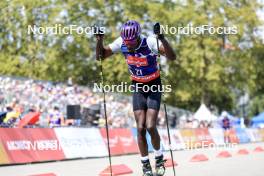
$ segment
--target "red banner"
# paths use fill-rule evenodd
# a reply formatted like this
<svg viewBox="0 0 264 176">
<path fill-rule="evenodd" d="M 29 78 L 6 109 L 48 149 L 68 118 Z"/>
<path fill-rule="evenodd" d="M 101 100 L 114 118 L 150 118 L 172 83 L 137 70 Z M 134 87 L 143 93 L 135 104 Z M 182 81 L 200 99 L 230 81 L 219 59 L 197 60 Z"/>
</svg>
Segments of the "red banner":
<svg viewBox="0 0 264 176">
<path fill-rule="evenodd" d="M 228 142 L 234 144 L 238 144 L 239 142 L 239 138 L 237 137 L 235 129 L 232 129 L 228 130 L 224 132 L 225 134 L 228 138 Z"/>
<path fill-rule="evenodd" d="M 59 142 L 53 129 L 45 128 L 46 129 L 37 128 L 34 129 L 34 128 L 27 131 L 32 134 L 31 135 L 32 140 L 37 144 L 37 151 L 36 151 L 38 155 L 39 161 L 56 160 L 60 160 L 65 159 L 65 157 L 62 149 Z"/>
<path fill-rule="evenodd" d="M 0 137 L 2 142 L 3 140 L 3 145 L 5 150 L 9 157 L 11 163 L 24 163 L 41 161 L 52 160 L 60 160 L 65 158 L 63 153 L 60 147 L 57 139 L 53 129 L 33 129 L 7 128 L 1 129 L 0 127 Z"/>
<path fill-rule="evenodd" d="M 208 129 L 206 128 L 198 128 L 200 129 L 195 129 L 195 133 L 198 140 L 199 146 L 205 147 L 209 147 L 211 143 L 212 144 L 214 143 L 212 138 L 210 134 Z"/>
<path fill-rule="evenodd" d="M 125 154 L 136 153 L 140 152 L 139 151 L 137 144 L 134 138 L 131 130 L 130 129 L 126 129 L 122 128 L 124 129 L 114 129 L 116 134 L 117 135 L 118 135 L 123 147 L 123 150 Z"/>
<path fill-rule="evenodd" d="M 121 129 L 109 129 L 109 136 L 110 150 L 112 155 L 118 155 L 132 153 L 138 153 L 138 150 L 137 145 L 133 137 L 132 133 L 130 129 L 123 129 L 119 128 Z M 107 137 L 105 128 L 102 128 L 100 131 L 104 139 L 106 146 L 107 144 Z"/>
<path fill-rule="evenodd" d="M 109 129 L 109 140 L 110 150 L 112 155 L 120 155 L 124 153 L 123 149 L 122 144 L 115 132 L 114 129 Z M 104 140 L 106 145 L 107 145 L 107 137 L 106 130 L 107 129 L 103 128 L 101 129 L 100 130 L 101 134 Z"/>
</svg>

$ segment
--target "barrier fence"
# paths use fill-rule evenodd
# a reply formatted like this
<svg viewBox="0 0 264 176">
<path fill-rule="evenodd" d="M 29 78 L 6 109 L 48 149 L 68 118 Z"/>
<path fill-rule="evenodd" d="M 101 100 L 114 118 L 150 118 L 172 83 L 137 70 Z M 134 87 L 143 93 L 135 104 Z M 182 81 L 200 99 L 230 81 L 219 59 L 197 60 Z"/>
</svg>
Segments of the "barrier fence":
<svg viewBox="0 0 264 176">
<path fill-rule="evenodd" d="M 8 165 L 25 163 L 29 163 L 61 160 L 81 158 L 98 157 L 103 157 L 108 156 L 107 147 L 106 132 L 104 128 L 101 129 L 97 128 L 21 128 L 0 128 L 0 165 Z M 228 132 L 223 131 L 223 129 L 171 129 L 171 137 L 172 141 L 171 148 L 174 150 L 180 150 L 192 148 L 198 148 L 202 146 L 221 145 L 225 145 L 225 135 L 230 143 L 242 143 L 259 142 L 264 141 L 264 129 L 249 129 L 235 128 L 237 129 L 232 129 Z M 110 143 L 110 149 L 113 156 L 139 153 L 136 141 L 137 140 L 136 129 L 117 128 L 117 129 L 109 129 Z M 169 145 L 167 133 L 165 129 L 158 129 L 161 137 L 161 143 L 164 150 L 169 150 Z M 147 136 L 148 143 L 150 144 L 150 135 Z M 153 151 L 153 148 L 149 144 L 149 151 Z"/>
</svg>

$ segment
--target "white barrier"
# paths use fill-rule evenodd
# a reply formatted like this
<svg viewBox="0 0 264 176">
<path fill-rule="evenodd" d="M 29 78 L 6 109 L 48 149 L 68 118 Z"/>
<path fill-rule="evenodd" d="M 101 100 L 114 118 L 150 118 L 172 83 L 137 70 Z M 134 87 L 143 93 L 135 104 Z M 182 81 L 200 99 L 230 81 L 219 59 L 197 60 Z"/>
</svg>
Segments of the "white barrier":
<svg viewBox="0 0 264 176">
<path fill-rule="evenodd" d="M 246 132 L 249 137 L 252 143 L 253 142 L 258 142 L 262 141 L 262 139 L 261 134 L 260 134 L 258 129 L 246 129 Z"/>
<path fill-rule="evenodd" d="M 106 156 L 108 155 L 107 148 L 100 133 L 99 129 L 95 128 L 55 128 L 55 133 L 59 141 L 61 147 L 67 159 L 71 158 L 90 157 L 95 157 Z"/>
<path fill-rule="evenodd" d="M 171 141 L 171 145 L 170 147 L 169 145 L 169 141 L 167 131 L 166 129 L 160 129 L 158 130 L 161 138 L 161 143 L 164 149 L 165 150 L 169 150 L 171 146 L 171 149 L 174 150 L 178 150 L 185 149 L 185 144 L 183 140 L 179 131 L 180 130 L 170 130 Z"/>
</svg>

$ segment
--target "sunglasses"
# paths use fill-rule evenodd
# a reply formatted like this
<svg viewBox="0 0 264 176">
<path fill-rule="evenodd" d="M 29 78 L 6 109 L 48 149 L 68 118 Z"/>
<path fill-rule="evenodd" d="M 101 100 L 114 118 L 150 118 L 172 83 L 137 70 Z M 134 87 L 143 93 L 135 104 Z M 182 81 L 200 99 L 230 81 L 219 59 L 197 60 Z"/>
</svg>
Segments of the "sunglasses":
<svg viewBox="0 0 264 176">
<path fill-rule="evenodd" d="M 133 39 L 135 40 L 124 40 L 124 44 L 127 45 L 133 45 L 137 44 L 137 39 Z"/>
</svg>

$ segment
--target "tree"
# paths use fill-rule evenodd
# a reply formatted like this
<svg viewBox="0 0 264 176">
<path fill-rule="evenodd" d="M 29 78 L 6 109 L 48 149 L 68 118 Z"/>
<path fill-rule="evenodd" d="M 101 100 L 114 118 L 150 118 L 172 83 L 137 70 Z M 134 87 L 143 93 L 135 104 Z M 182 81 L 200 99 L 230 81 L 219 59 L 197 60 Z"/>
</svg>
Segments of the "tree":
<svg viewBox="0 0 264 176">
<path fill-rule="evenodd" d="M 108 44 L 118 37 L 121 25 L 130 18 L 138 21 L 142 24 L 143 34 L 151 34 L 154 22 L 159 22 L 163 25 L 170 27 L 184 27 L 192 25 L 194 27 L 205 25 L 217 27 L 237 26 L 238 34 L 232 35 L 208 34 L 210 33 L 186 35 L 177 33 L 166 34 L 166 38 L 170 41 L 178 56 L 177 62 L 166 62 L 162 76 L 164 84 L 172 84 L 173 91 L 166 95 L 167 102 L 171 105 L 193 110 L 197 109 L 201 103 L 217 106 L 221 110 L 231 110 L 236 108 L 236 100 L 246 92 L 251 93 L 251 97 L 262 95 L 263 91 L 261 79 L 263 75 L 262 69 L 262 47 L 258 37 L 254 33 L 261 24 L 256 12 L 262 5 L 255 0 L 235 1 L 208 0 L 200 1 L 191 0 L 185 1 L 157 1 L 99 0 L 92 1 L 76 0 L 34 1 L 24 0 L 0 1 L 1 14 L 0 19 L 0 63 L 2 68 L 0 74 L 18 75 L 54 81 L 65 81 L 70 77 L 79 84 L 90 85 L 96 82 L 100 82 L 100 72 L 98 68 L 98 64 L 95 60 L 95 40 L 92 34 L 79 34 L 75 33 L 66 35 L 38 34 L 27 33 L 28 26 L 33 25 L 45 27 L 59 25 L 66 27 L 76 25 L 84 28 L 96 24 L 106 27 L 105 44 Z M 118 84 L 122 82 L 130 82 L 127 66 L 122 55 L 116 55 L 103 62 L 106 84 Z"/>
</svg>

